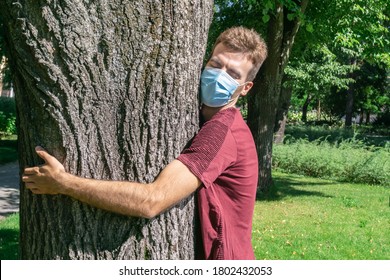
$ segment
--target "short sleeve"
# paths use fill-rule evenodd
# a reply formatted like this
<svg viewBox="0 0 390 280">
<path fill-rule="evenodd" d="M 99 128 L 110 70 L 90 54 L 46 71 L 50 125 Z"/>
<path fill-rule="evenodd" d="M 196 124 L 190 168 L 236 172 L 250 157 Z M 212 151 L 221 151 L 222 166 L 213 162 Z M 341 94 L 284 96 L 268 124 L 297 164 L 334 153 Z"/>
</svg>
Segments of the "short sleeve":
<svg viewBox="0 0 390 280">
<path fill-rule="evenodd" d="M 195 137 L 190 147 L 184 150 L 177 159 L 187 166 L 192 173 L 199 178 L 206 187 L 210 186 L 236 159 L 237 153 L 235 142 L 227 125 L 219 121 L 213 121 L 206 123 Z"/>
</svg>

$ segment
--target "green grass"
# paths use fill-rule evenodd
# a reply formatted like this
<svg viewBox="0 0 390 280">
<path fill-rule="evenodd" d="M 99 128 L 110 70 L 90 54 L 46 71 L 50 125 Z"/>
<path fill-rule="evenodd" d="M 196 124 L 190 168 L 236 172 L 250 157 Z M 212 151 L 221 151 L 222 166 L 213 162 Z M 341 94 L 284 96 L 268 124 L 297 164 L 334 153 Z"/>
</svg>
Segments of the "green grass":
<svg viewBox="0 0 390 280">
<path fill-rule="evenodd" d="M 294 259 L 303 260 L 367 260 L 390 259 L 390 187 L 345 183 L 286 174 L 274 172 L 275 186 L 269 195 L 259 200 L 256 204 L 253 228 L 253 245 L 257 259 L 286 260 Z"/>
<path fill-rule="evenodd" d="M 253 245 L 257 259 L 284 260 L 367 260 L 390 259 L 390 187 L 346 183 L 274 172 L 273 176 L 275 185 L 267 196 L 260 198 L 256 203 L 253 224 Z M 0 222 L 0 259 L 18 259 L 19 215 L 15 214 Z"/>
<path fill-rule="evenodd" d="M 3 220 L 0 220 L 0 260 L 15 260 L 19 259 L 19 249 L 18 251 L 19 245 L 19 214 L 13 214 Z"/>
</svg>

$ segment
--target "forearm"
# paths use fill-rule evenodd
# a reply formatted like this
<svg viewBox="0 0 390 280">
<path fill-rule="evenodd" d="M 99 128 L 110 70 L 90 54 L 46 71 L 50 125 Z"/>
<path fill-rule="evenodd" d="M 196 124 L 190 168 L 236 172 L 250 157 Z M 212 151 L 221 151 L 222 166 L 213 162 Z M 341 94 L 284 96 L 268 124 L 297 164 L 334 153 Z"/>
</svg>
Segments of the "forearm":
<svg viewBox="0 0 390 280">
<path fill-rule="evenodd" d="M 58 182 L 59 186 L 58 191 L 62 194 L 67 195 L 73 198 L 95 207 L 120 214 L 131 216 L 150 218 L 154 216 L 160 210 L 154 210 L 157 206 L 150 185 L 125 181 L 108 181 L 82 178 L 64 172 L 59 175 Z"/>
<path fill-rule="evenodd" d="M 30 189 L 34 194 L 63 194 L 74 198 L 95 207 L 125 215 L 152 218 L 175 204 L 195 191 L 201 184 L 200 180 L 193 174 L 189 170 L 186 166 L 179 161 L 175 160 L 168 165 L 160 174 L 154 182 L 150 184 L 146 184 L 124 181 L 109 181 L 81 178 L 68 173 L 60 162 L 41 148 L 37 147 L 37 154 L 46 161 L 44 165 L 25 168 L 22 179 L 25 184 L 26 188 Z"/>
</svg>

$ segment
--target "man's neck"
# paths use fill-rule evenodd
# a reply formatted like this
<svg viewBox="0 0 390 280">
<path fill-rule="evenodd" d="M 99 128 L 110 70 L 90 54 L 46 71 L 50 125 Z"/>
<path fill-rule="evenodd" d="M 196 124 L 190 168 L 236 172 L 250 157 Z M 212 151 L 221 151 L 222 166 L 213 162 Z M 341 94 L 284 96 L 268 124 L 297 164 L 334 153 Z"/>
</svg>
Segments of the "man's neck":
<svg viewBox="0 0 390 280">
<path fill-rule="evenodd" d="M 233 104 L 229 104 L 222 107 L 210 107 L 206 105 L 203 104 L 201 109 L 201 113 L 205 121 L 207 121 L 211 119 L 214 115 L 221 111 L 229 108 L 234 107 L 235 103 L 235 101 Z"/>
</svg>

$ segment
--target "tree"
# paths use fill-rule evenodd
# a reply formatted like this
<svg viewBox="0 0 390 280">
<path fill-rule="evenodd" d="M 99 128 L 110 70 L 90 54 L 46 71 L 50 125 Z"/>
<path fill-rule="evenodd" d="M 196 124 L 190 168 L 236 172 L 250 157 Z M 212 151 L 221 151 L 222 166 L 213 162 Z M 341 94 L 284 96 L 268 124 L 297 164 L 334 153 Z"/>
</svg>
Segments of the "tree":
<svg viewBox="0 0 390 280">
<path fill-rule="evenodd" d="M 349 85 L 353 80 L 347 77 L 350 72 L 355 70 L 348 65 L 343 65 L 337 61 L 337 56 L 330 51 L 327 46 L 323 44 L 319 45 L 307 43 L 302 45 L 302 41 L 297 47 L 302 47 L 295 51 L 300 54 L 293 57 L 285 70 L 285 74 L 290 77 L 289 81 L 285 83 L 285 86 L 292 87 L 294 95 L 298 96 L 301 99 L 305 100 L 302 105 L 302 121 L 307 122 L 307 114 L 308 108 L 312 100 L 316 100 L 322 103 L 328 100 L 331 90 L 348 89 Z"/>
<path fill-rule="evenodd" d="M 384 69 L 390 65 L 389 54 L 388 23 L 389 16 L 388 1 L 373 1 L 348 0 L 344 1 L 311 1 L 306 13 L 305 21 L 311 23 L 312 30 L 302 30 L 298 36 L 297 41 L 291 63 L 287 69 L 294 82 L 294 90 L 302 94 L 302 89 L 306 89 L 305 95 L 315 97 L 323 104 L 327 104 L 328 109 L 341 115 L 346 115 L 346 127 L 350 126 L 352 122 L 352 117 L 358 107 L 356 103 L 363 97 L 359 92 L 362 87 L 356 83 L 361 79 L 367 79 L 371 74 L 361 75 L 361 68 L 368 63 L 373 64 L 381 64 Z M 344 107 L 341 114 L 339 105 L 343 99 Z M 317 54 L 307 57 L 308 50 L 310 54 Z"/>
<path fill-rule="evenodd" d="M 355 92 L 355 106 L 358 110 L 360 114 L 360 124 L 363 124 L 363 118 L 365 115 L 365 123 L 369 125 L 371 114 L 379 114 L 390 106 L 390 92 L 385 89 L 389 80 L 386 67 L 382 63 L 376 64 L 371 64 L 364 61 L 357 74 L 356 85 L 357 90 Z"/>
<path fill-rule="evenodd" d="M 34 146 L 41 145 L 63 162 L 68 171 L 79 176 L 113 180 L 133 180 L 141 182 L 151 182 L 164 166 L 176 157 L 198 129 L 198 83 L 212 9 L 212 1 L 89 1 L 34 1 L 16 2 L 12 0 L 3 0 L 0 5 L 1 15 L 4 19 L 6 39 L 9 49 L 18 112 L 20 163 L 21 168 L 38 164 L 39 160 L 34 152 Z M 20 216 L 21 220 L 21 256 L 25 259 L 190 259 L 194 257 L 194 205 L 192 197 L 153 220 L 126 217 L 98 210 L 63 196 L 35 196 L 21 186 Z"/>
<path fill-rule="evenodd" d="M 308 0 L 296 1 L 276 1 L 267 1 L 264 12 L 263 20 L 267 22 L 267 34 L 268 56 L 255 80 L 253 90 L 254 94 L 249 95 L 248 110 L 248 123 L 254 136 L 259 158 L 259 186 L 261 190 L 267 192 L 272 185 L 272 150 L 276 119 L 278 110 L 282 102 L 281 93 L 284 70 L 288 63 L 295 37 L 300 27 L 302 18 L 309 1 Z"/>
</svg>

